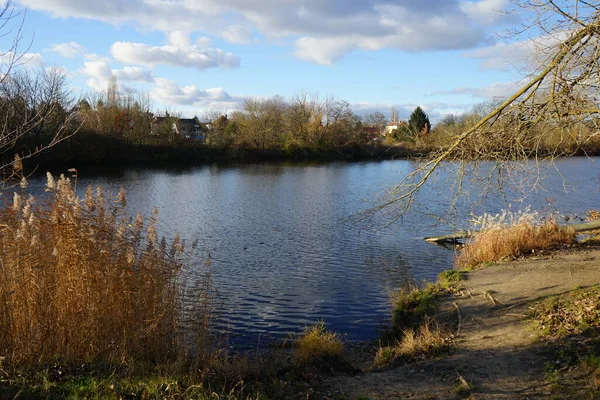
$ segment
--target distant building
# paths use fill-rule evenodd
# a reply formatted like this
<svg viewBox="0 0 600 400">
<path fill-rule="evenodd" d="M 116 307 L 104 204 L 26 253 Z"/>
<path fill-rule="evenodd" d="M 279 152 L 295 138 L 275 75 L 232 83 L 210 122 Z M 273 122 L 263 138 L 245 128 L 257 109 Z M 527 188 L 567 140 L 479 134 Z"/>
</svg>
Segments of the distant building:
<svg viewBox="0 0 600 400">
<path fill-rule="evenodd" d="M 386 136 L 394 131 L 398 129 L 407 128 L 409 124 L 405 121 L 393 121 L 389 124 L 391 125 L 386 126 L 383 135 Z"/>
<path fill-rule="evenodd" d="M 152 121 L 151 130 L 151 135 L 158 135 L 160 131 L 165 129 L 165 124 L 170 124 L 169 128 L 173 134 L 175 133 L 187 139 L 204 140 L 205 133 L 209 128 L 196 117 L 192 118 L 178 118 L 172 117 L 168 116 L 157 117 L 155 116 Z"/>
<path fill-rule="evenodd" d="M 177 120 L 176 127 L 176 132 L 185 138 L 189 139 L 204 138 L 204 130 L 201 123 L 197 117 L 189 119 L 181 118 Z"/>
</svg>

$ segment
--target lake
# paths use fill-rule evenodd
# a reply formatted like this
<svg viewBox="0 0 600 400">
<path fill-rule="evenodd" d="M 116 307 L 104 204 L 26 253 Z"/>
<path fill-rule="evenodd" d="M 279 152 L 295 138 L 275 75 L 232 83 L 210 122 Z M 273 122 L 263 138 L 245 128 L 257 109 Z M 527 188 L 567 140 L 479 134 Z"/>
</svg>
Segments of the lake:
<svg viewBox="0 0 600 400">
<path fill-rule="evenodd" d="M 434 183 L 421 194 L 414 210 L 389 227 L 390 215 L 378 215 L 368 220 L 355 218 L 356 214 L 379 204 L 383 192 L 397 183 L 418 165 L 411 160 L 376 162 L 308 164 L 304 163 L 282 163 L 204 166 L 180 169 L 114 168 L 97 171 L 80 171 L 78 188 L 100 185 L 116 194 L 121 186 L 127 190 L 128 209 L 149 216 L 154 207 L 158 208 L 160 232 L 170 238 L 176 232 L 189 241 L 198 240 L 199 263 L 210 257 L 216 286 L 224 306 L 215 322 L 219 330 L 228 332 L 232 344 L 255 347 L 300 331 L 306 326 L 321 321 L 350 340 L 375 339 L 380 328 L 390 321 L 389 292 L 409 283 L 435 279 L 439 272 L 452 266 L 454 251 L 427 243 L 421 238 L 451 231 L 423 213 L 440 213 L 450 205 L 450 187 L 447 178 L 453 177 L 453 169 L 442 171 Z M 541 183 L 543 188 L 521 202 L 513 191 L 506 194 L 514 210 L 530 205 L 532 209 L 580 214 L 591 208 L 600 208 L 600 158 L 571 158 L 557 162 L 561 174 L 551 168 Z M 476 210 L 494 213 L 507 206 L 497 192 L 479 193 L 477 187 L 466 182 L 465 186 L 476 198 L 486 200 Z M 464 221 L 467 217 L 467 201 L 460 201 L 457 216 Z M 32 192 L 41 192 L 43 178 L 31 179 Z"/>
</svg>

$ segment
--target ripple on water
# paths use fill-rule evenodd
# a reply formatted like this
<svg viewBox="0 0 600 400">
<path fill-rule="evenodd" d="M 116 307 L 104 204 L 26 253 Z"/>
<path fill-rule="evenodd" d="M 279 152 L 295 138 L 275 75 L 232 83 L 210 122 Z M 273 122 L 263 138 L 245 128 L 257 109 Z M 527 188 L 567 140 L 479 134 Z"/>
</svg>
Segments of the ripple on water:
<svg viewBox="0 0 600 400">
<path fill-rule="evenodd" d="M 88 185 L 101 185 L 116 194 L 122 185 L 127 191 L 129 208 L 133 214 L 139 210 L 149 216 L 155 206 L 159 211 L 159 228 L 162 234 L 171 237 L 177 232 L 190 241 L 199 240 L 199 265 L 210 256 L 215 284 L 223 307 L 215 319 L 215 329 L 231 334 L 231 343 L 244 346 L 267 342 L 270 338 L 283 339 L 321 320 L 351 340 L 375 338 L 378 328 L 390 319 L 389 292 L 411 281 L 434 279 L 440 271 L 450 266 L 454 252 L 425 243 L 421 238 L 440 230 L 420 214 L 406 215 L 401 224 L 385 227 L 389 219 L 379 216 L 367 224 L 349 222 L 349 217 L 378 203 L 379 195 L 416 165 L 408 161 L 389 161 L 378 163 L 333 163 L 316 166 L 268 164 L 259 165 L 213 166 L 182 170 L 130 169 L 98 174 L 80 173 L 79 187 L 83 192 Z M 528 198 L 524 204 L 513 204 L 514 211 L 530 203 L 533 209 L 542 209 L 550 198 L 558 210 L 580 214 L 597 205 L 597 180 L 600 175 L 598 159 L 579 158 L 558 162 L 562 175 L 550 174 L 542 184 L 546 191 Z M 420 201 L 430 212 L 442 211 L 448 204 L 447 186 L 426 188 Z M 489 196 L 489 202 L 483 210 L 492 213 L 506 207 L 499 197 Z M 43 196 L 44 178 L 30 180 L 30 188 Z M 564 182 L 571 183 L 570 193 L 564 193 Z"/>
</svg>

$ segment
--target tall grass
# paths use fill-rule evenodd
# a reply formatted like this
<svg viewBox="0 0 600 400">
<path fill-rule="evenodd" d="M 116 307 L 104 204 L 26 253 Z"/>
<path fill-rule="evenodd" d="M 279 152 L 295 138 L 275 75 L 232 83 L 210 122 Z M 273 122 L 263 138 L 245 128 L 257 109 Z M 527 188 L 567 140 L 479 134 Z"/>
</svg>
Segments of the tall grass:
<svg viewBox="0 0 600 400">
<path fill-rule="evenodd" d="M 157 238 L 157 212 L 146 223 L 139 214 L 135 219 L 126 217 L 126 200 L 124 190 L 114 199 L 100 189 L 89 189 L 83 198 L 78 197 L 70 180 L 62 176 L 57 181 L 48 173 L 47 189 L 50 193 L 49 200 L 38 206 L 32 196 L 14 193 L 13 205 L 0 211 L 0 355 L 15 363 L 64 362 L 107 362 L 128 363 L 132 361 L 154 363 L 178 360 L 188 356 L 191 348 L 198 352 L 207 346 L 206 342 L 194 342 L 193 337 L 207 340 L 210 284 L 208 275 L 202 276 L 194 286 L 186 281 L 186 245 L 178 236 L 170 242 Z"/>
<path fill-rule="evenodd" d="M 456 265 L 460 268 L 471 268 L 483 264 L 512 258 L 531 251 L 550 248 L 562 244 L 570 244 L 576 242 L 576 235 L 573 229 L 558 226 L 553 218 L 543 219 L 535 212 L 527 210 L 516 212 L 506 210 L 496 215 L 485 215 L 474 220 L 474 225 L 480 229 L 474 234 L 471 240 L 462 250 L 456 259 Z"/>
</svg>

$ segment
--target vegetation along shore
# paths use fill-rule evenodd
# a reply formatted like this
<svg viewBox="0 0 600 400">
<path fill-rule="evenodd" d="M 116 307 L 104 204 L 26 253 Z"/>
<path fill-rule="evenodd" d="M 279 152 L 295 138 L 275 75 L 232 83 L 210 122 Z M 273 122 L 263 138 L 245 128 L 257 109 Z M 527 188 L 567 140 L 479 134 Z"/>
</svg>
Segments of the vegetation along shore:
<svg viewBox="0 0 600 400">
<path fill-rule="evenodd" d="M 370 1 L 368 10 L 349 12 L 352 28 L 346 32 L 331 13 L 332 27 L 313 36 L 288 21 L 273 24 L 287 27 L 271 36 L 258 29 L 271 23 L 261 17 L 269 7 L 238 13 L 234 2 L 224 11 L 216 1 L 208 7 L 198 2 L 121 2 L 83 11 L 90 3 L 56 2 L 18 0 L 18 6 L 31 5 L 40 21 L 44 10 L 54 17 L 95 19 L 105 8 L 120 18 L 97 17 L 120 25 L 122 10 L 144 11 L 139 31 L 158 29 L 147 22 L 169 14 L 165 7 L 179 4 L 178 20 L 208 8 L 210 19 L 240 20 L 217 37 L 242 46 L 269 37 L 296 43 L 295 56 L 329 65 L 347 52 L 383 50 L 379 41 L 394 49 L 419 50 L 405 43 L 407 18 L 436 33 L 420 41 L 439 51 L 439 42 L 455 30 L 467 38 L 489 25 L 516 18 L 524 25 L 515 35 L 533 35 L 539 40 L 525 43 L 528 56 L 513 92 L 472 107 L 442 104 L 433 122 L 421 106 L 412 103 L 403 120 L 390 102 L 390 119 L 380 110 L 359 111 L 361 104 L 304 92 L 283 96 L 233 97 L 220 88 L 201 90 L 192 85 L 184 86 L 137 66 L 176 65 L 203 70 L 217 66 L 240 67 L 237 56 L 212 47 L 211 38 L 194 34 L 198 20 L 174 31 L 169 22 L 158 24 L 169 45 L 157 46 L 120 41 L 111 45 L 111 57 L 123 63 L 122 69 L 112 69 L 104 58 L 75 43 L 49 44 L 44 53 L 60 52 L 81 57 L 93 93 L 77 93 L 65 68 L 32 65 L 25 61 L 43 57 L 22 48 L 24 13 L 8 0 L 0 11 L 0 37 L 10 39 L 0 47 L 0 144 L 3 199 L 0 211 L 0 399 L 406 399 L 600 399 L 600 274 L 599 213 L 594 204 L 581 219 L 586 229 L 564 222 L 572 217 L 509 208 L 539 188 L 559 157 L 600 154 L 600 5 L 587 1 L 568 2 L 536 0 L 446 2 L 448 7 L 426 7 L 429 12 L 454 8 L 451 18 L 420 19 L 401 7 Z M 383 159 L 414 158 L 379 203 L 357 215 L 361 222 L 385 213 L 387 227 L 416 210 L 443 223 L 473 217 L 471 230 L 437 239 L 451 239 L 456 263 L 433 282 L 410 283 L 410 266 L 395 252 L 389 264 L 366 272 L 406 267 L 404 284 L 391 293 L 389 318 L 376 340 L 350 343 L 323 322 L 305 326 L 303 331 L 264 350 L 236 351 L 215 328 L 220 300 L 210 251 L 175 234 L 161 238 L 158 211 L 129 209 L 125 188 L 116 194 L 99 187 L 79 188 L 78 167 L 118 164 L 183 165 L 228 160 Z M 281 13 L 315 29 L 332 6 L 304 7 Z M 255 228 L 262 219 L 243 220 L 245 208 L 220 196 L 218 204 L 241 211 L 235 221 L 213 221 L 217 227 L 231 222 L 226 238 L 238 238 L 239 220 Z M 35 197 L 27 177 L 41 164 L 43 169 L 70 169 L 58 177 L 48 172 L 44 195 Z M 118 79 L 150 85 L 163 110 L 154 109 L 147 94 L 121 84 Z M 280 191 L 281 210 L 298 207 L 299 190 Z M 507 209 L 497 214 L 486 214 L 485 199 L 501 197 Z M 234 172 L 225 186 L 237 195 L 249 189 Z M 313 171 L 303 180 L 319 180 L 320 189 L 336 184 L 327 174 Z M 161 176 L 162 194 L 172 199 L 192 186 L 189 181 L 172 192 Z M 171 111 L 167 99 L 191 109 L 199 104 L 197 116 Z M 333 243 L 331 232 L 322 233 L 325 252 L 348 243 Z M 492 9 L 500 4 L 520 9 L 500 18 Z M 206 100 L 236 105 L 229 111 L 211 110 Z M 452 95 L 484 91 L 464 87 L 438 91 Z M 445 197 L 426 192 L 439 177 Z M 337 209 L 347 204 L 330 195 L 324 208 Z M 292 217 L 303 222 L 316 206 L 309 202 L 307 208 Z M 367 37 L 355 36 L 355 29 L 376 24 Z M 454 52 L 465 49 L 463 39 L 452 36 Z M 361 286 L 344 289 L 364 301 Z M 489 45 L 489 35 L 484 35 L 470 46 Z M 304 238 L 312 235 L 314 226 L 302 225 Z M 287 240 L 301 242 L 303 235 L 294 231 Z M 366 167 L 354 179 L 364 186 Z M 277 274 L 265 269 L 262 283 Z M 503 43 L 499 48 L 513 52 L 513 43 Z M 314 249 L 305 243 L 302 256 Z M 271 186 L 276 173 L 264 179 Z M 261 202 L 262 210 L 277 207 Z"/>
<path fill-rule="evenodd" d="M 315 398 L 361 399 L 408 398 L 597 398 L 598 351 L 597 312 L 600 305 L 597 232 L 591 231 L 577 243 L 574 230 L 531 215 L 506 213 L 487 221 L 461 250 L 454 269 L 441 274 L 437 282 L 401 289 L 392 296 L 391 323 L 378 340 L 366 343 L 346 343 L 322 324 L 306 328 L 303 333 L 268 351 L 250 354 L 229 353 L 209 331 L 214 290 L 210 277 L 210 263 L 206 263 L 202 281 L 182 282 L 193 246 L 177 238 L 169 242 L 156 236 L 156 214 L 150 221 L 126 216 L 126 199 L 123 193 L 111 200 L 100 190 L 89 190 L 83 199 L 76 197 L 71 179 L 48 176 L 47 188 L 52 195 L 47 204 L 37 205 L 28 196 L 15 194 L 12 205 L 3 210 L 3 266 L 1 322 L 1 361 L 0 398 L 204 398 L 208 399 Z M 590 212 L 588 218 L 595 221 L 598 212 Z"/>
</svg>

